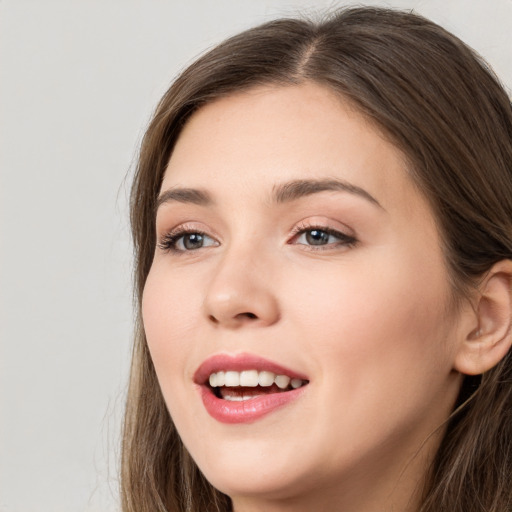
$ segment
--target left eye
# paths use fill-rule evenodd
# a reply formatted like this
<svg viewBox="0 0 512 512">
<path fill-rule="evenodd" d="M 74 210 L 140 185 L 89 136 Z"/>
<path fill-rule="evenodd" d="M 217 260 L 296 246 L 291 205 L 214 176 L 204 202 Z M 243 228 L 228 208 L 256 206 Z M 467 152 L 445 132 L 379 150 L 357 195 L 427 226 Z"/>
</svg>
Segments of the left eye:
<svg viewBox="0 0 512 512">
<path fill-rule="evenodd" d="M 339 232 L 331 230 L 315 228 L 312 228 L 307 230 L 303 230 L 296 239 L 295 243 L 304 245 L 313 246 L 338 245 L 349 245 L 355 242 L 354 238 Z"/>
</svg>

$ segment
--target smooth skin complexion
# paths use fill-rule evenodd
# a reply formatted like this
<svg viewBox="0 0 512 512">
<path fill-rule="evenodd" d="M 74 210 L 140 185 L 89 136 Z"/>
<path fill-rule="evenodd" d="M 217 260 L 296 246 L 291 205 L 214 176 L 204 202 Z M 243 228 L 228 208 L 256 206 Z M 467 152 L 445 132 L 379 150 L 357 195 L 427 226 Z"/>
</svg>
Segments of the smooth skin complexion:
<svg viewBox="0 0 512 512">
<path fill-rule="evenodd" d="M 158 244 L 143 295 L 143 320 L 150 350 L 168 409 L 188 450 L 209 481 L 232 498 L 235 512 L 280 511 L 406 512 L 418 510 L 418 493 L 458 393 L 462 371 L 477 373 L 500 359 L 508 347 L 497 345 L 484 361 L 467 348 L 483 327 L 477 313 L 468 305 L 455 309 L 448 271 L 431 209 L 408 175 L 404 156 L 349 104 L 319 85 L 308 83 L 296 86 L 260 87 L 207 104 L 192 116 L 179 138 L 164 177 L 156 220 Z M 305 376 L 308 382 L 294 399 L 254 420 L 226 423 L 211 416 L 203 404 L 200 385 L 193 380 L 199 367 L 212 356 L 259 356 Z M 496 276 L 489 286 L 499 295 L 506 294 L 506 286 Z"/>
</svg>

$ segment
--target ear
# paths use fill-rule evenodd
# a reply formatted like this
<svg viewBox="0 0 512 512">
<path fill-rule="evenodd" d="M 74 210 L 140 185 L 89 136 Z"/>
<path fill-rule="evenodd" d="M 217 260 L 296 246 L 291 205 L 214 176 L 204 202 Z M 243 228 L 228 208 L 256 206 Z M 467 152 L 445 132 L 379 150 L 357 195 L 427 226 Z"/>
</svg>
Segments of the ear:
<svg viewBox="0 0 512 512">
<path fill-rule="evenodd" d="M 512 260 L 502 260 L 492 267 L 479 287 L 479 295 L 474 304 L 474 310 L 476 318 L 473 314 L 472 324 L 459 348 L 455 359 L 454 368 L 462 374 L 471 375 L 481 374 L 498 364 L 506 355 L 512 344 L 512 334 L 511 330 L 512 316 Z"/>
</svg>

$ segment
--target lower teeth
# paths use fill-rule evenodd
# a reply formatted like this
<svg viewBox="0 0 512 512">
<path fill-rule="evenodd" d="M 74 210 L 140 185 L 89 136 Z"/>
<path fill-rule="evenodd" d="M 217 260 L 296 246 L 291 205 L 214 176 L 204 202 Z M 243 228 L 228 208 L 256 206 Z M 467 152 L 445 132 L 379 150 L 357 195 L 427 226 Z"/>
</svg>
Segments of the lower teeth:
<svg viewBox="0 0 512 512">
<path fill-rule="evenodd" d="M 255 396 L 245 396 L 227 395 L 223 397 L 224 400 L 231 401 L 246 401 L 257 397 Z"/>
<path fill-rule="evenodd" d="M 231 387 L 225 386 L 212 388 L 214 395 L 218 398 L 230 401 L 247 401 L 259 397 L 276 393 L 280 393 L 293 390 L 294 388 L 290 386 L 285 389 L 281 389 L 276 385 L 268 387 L 263 387 L 259 386 L 255 387 Z"/>
</svg>

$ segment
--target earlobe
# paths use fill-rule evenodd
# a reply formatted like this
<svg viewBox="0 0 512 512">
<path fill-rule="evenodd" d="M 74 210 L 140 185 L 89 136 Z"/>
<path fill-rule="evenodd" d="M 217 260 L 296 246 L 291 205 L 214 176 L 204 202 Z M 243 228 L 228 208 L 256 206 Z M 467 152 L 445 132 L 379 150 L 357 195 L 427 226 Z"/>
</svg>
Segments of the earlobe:
<svg viewBox="0 0 512 512">
<path fill-rule="evenodd" d="M 494 265 L 488 273 L 480 286 L 480 294 L 475 304 L 476 320 L 477 325 L 468 332 L 458 350 L 455 361 L 455 369 L 465 375 L 476 375 L 484 373 L 500 362 L 506 355 L 512 344 L 512 260 L 502 260 Z"/>
</svg>

